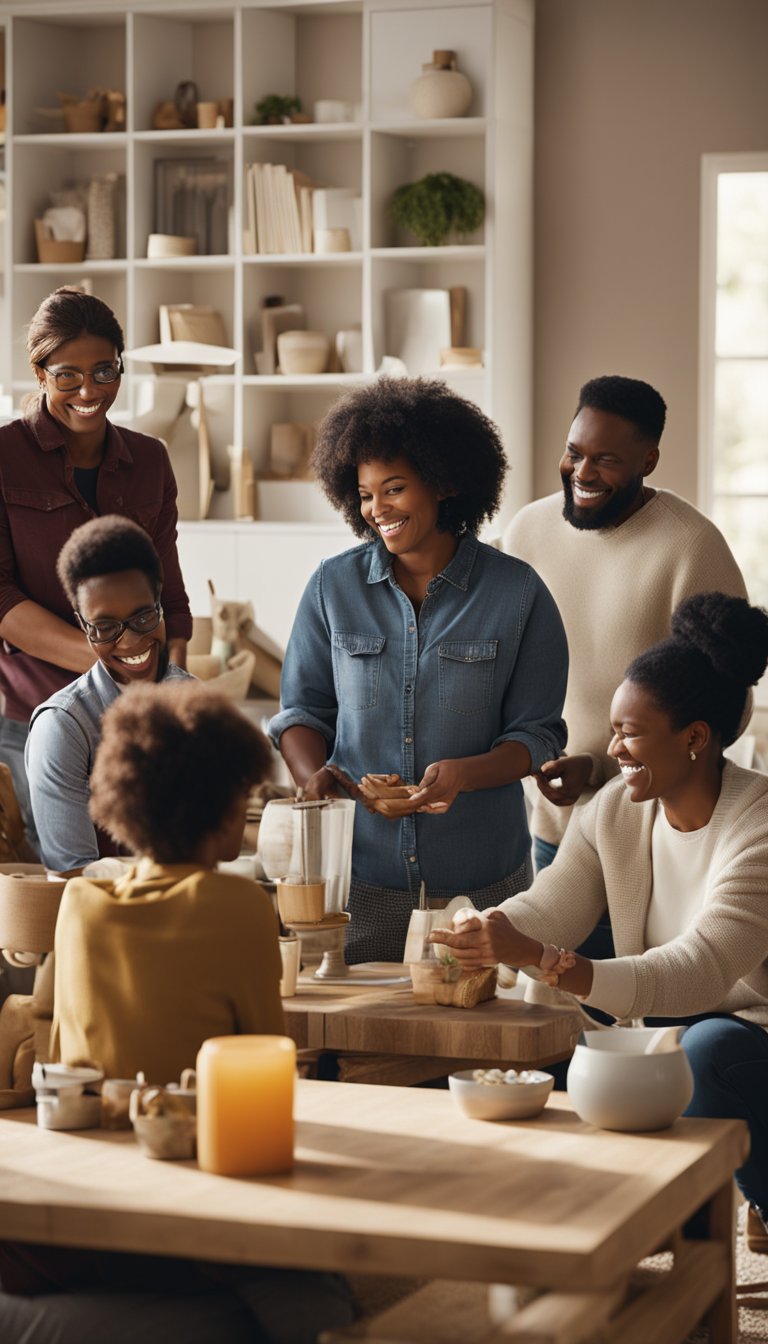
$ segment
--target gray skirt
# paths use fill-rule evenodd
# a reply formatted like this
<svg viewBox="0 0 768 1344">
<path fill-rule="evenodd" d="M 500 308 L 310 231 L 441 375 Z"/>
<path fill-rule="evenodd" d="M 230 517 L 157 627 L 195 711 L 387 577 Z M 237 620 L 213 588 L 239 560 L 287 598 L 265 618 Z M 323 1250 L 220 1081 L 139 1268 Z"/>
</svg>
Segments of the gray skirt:
<svg viewBox="0 0 768 1344">
<path fill-rule="evenodd" d="M 352 877 L 348 907 L 351 918 L 345 936 L 345 961 L 349 964 L 377 961 L 402 962 L 406 938 L 411 914 L 418 906 L 418 896 L 407 891 L 378 887 L 364 883 Z M 532 864 L 529 856 L 518 870 L 498 882 L 477 890 L 464 892 L 431 890 L 430 897 L 443 902 L 460 895 L 466 895 L 478 910 L 490 908 L 527 889 L 532 881 Z"/>
</svg>

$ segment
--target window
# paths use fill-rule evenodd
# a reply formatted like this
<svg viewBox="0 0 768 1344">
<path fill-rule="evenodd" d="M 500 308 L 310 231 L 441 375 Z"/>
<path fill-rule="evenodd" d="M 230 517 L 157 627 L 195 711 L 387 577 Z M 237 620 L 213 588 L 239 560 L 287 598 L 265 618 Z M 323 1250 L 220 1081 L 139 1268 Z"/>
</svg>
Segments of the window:
<svg viewBox="0 0 768 1344">
<path fill-rule="evenodd" d="M 701 452 L 700 471 L 702 506 L 724 533 L 743 571 L 752 601 L 768 607 L 768 154 L 704 155 L 702 206 L 700 401 Z"/>
</svg>

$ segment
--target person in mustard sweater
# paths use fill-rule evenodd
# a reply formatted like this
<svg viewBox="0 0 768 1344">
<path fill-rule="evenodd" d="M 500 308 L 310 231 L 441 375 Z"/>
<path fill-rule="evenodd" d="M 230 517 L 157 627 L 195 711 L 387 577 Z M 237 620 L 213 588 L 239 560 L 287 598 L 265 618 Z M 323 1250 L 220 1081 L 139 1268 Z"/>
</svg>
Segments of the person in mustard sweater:
<svg viewBox="0 0 768 1344">
<path fill-rule="evenodd" d="M 125 876 L 113 882 L 77 876 L 68 881 L 61 904 L 55 941 L 54 1056 L 70 1062 L 87 1058 L 100 1062 L 108 1077 L 131 1077 L 141 1068 L 150 1081 L 163 1084 L 178 1078 L 206 1038 L 223 1034 L 283 1032 L 277 920 L 266 893 L 250 879 L 216 871 L 217 862 L 235 858 L 241 845 L 250 788 L 268 774 L 269 748 L 264 736 L 227 700 L 191 681 L 127 687 L 106 711 L 92 777 L 90 808 L 95 821 L 141 857 Z M 322 1330 L 349 1326 L 355 1310 L 349 1288 L 340 1276 L 281 1268 L 215 1264 L 184 1258 L 0 1242 L 0 1338 L 4 1344 L 81 1344 L 84 1339 L 109 1340 L 111 1344 L 164 1344 L 171 1336 L 198 1344 L 312 1344 Z"/>
<path fill-rule="evenodd" d="M 73 877 L 65 889 L 57 922 L 53 1044 L 64 1063 L 89 1057 L 103 1067 L 107 1077 L 131 1077 L 141 1069 L 152 1082 L 167 1084 L 193 1063 L 206 1037 L 251 1032 L 282 1033 L 284 1029 L 279 987 L 281 967 L 276 916 L 266 892 L 245 877 L 215 871 L 217 862 L 235 858 L 241 847 L 249 790 L 269 772 L 269 746 L 261 733 L 227 700 L 196 684 L 132 687 L 107 710 L 91 779 L 90 813 L 97 824 L 140 858 L 118 881 Z"/>
</svg>

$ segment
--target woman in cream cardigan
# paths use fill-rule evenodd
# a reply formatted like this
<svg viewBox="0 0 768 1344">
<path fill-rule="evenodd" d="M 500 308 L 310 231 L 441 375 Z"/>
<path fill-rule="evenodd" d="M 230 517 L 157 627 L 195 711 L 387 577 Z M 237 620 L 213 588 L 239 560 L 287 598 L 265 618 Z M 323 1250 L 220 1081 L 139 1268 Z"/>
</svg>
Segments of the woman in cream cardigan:
<svg viewBox="0 0 768 1344">
<path fill-rule="evenodd" d="M 722 751 L 737 737 L 750 686 L 758 681 L 768 663 L 768 614 L 739 598 L 704 592 L 682 602 L 672 617 L 672 635 L 632 661 L 610 707 L 613 737 L 608 748 L 622 774 L 576 812 L 554 864 L 537 876 L 530 890 L 487 912 L 459 912 L 450 935 L 437 931 L 432 940 L 448 943 L 466 968 L 498 963 L 522 968 L 621 1020 L 645 1017 L 686 1023 L 683 1043 L 694 1073 L 695 1089 L 688 1115 L 744 1118 L 750 1126 L 752 1152 L 736 1177 L 749 1203 L 748 1238 L 752 1249 L 768 1251 L 768 1084 L 768 778 L 726 761 Z M 594 962 L 567 950 L 579 945 L 607 910 L 613 925 L 616 957 Z"/>
</svg>

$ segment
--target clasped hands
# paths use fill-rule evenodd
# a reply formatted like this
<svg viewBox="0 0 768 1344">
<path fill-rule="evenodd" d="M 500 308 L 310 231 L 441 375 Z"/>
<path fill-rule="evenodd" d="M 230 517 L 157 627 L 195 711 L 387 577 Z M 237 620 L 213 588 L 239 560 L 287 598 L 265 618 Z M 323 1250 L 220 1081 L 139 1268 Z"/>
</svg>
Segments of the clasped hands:
<svg viewBox="0 0 768 1344">
<path fill-rule="evenodd" d="M 473 969 L 500 964 L 515 966 L 531 963 L 532 949 L 536 947 L 532 940 L 518 932 L 503 911 L 496 907 L 485 911 L 459 910 L 453 917 L 451 929 L 437 928 L 429 935 L 428 942 L 447 946 L 464 969 Z"/>
<path fill-rule="evenodd" d="M 394 820 L 418 812 L 440 815 L 448 810 L 462 789 L 461 764 L 459 760 L 446 759 L 429 764 L 418 786 L 407 786 L 398 773 L 365 775 L 358 784 L 335 765 L 328 764 L 314 774 L 305 784 L 304 795 L 308 800 L 338 795 L 339 786 L 369 811 Z M 391 790 L 403 789 L 403 796 L 392 796 Z"/>
</svg>

